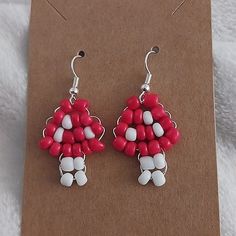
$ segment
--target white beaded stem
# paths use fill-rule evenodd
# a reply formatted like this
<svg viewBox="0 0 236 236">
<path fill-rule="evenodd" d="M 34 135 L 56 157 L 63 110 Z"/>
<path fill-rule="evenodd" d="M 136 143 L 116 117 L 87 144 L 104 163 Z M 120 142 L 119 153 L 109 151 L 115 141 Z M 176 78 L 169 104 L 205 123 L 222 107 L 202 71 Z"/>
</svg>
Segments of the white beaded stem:
<svg viewBox="0 0 236 236">
<path fill-rule="evenodd" d="M 142 156 L 139 160 L 141 168 L 144 170 L 154 170 L 155 168 L 154 161 L 152 156 Z"/>
<path fill-rule="evenodd" d="M 164 169 L 166 164 L 165 158 L 163 154 L 159 153 L 157 155 L 156 153 L 153 157 L 153 160 L 154 164 L 157 169 Z"/>
<path fill-rule="evenodd" d="M 62 170 L 66 172 L 70 172 L 74 170 L 75 169 L 74 166 L 74 159 L 71 157 L 65 157 L 61 160 L 61 164 L 60 165 Z"/>
<path fill-rule="evenodd" d="M 166 180 L 165 176 L 162 171 L 158 170 L 157 170 L 153 172 L 152 173 L 152 180 L 155 186 L 159 187 L 163 186 L 166 182 Z"/>
<path fill-rule="evenodd" d="M 71 187 L 73 183 L 74 179 L 73 175 L 70 173 L 66 173 L 62 176 L 61 177 L 60 182 L 63 186 L 67 187 Z"/>
<path fill-rule="evenodd" d="M 168 165 L 166 161 L 165 159 L 165 162 L 165 167 L 163 171 L 162 169 L 163 174 L 165 175 L 166 174 L 168 169 Z M 140 160 L 141 154 L 139 153 L 137 157 L 138 161 Z M 164 157 L 165 158 L 165 153 L 163 149 L 162 152 L 162 153 Z M 144 171 L 141 167 L 141 166 L 140 164 L 140 169 L 141 173 Z"/>
<path fill-rule="evenodd" d="M 85 166 L 85 163 L 83 158 L 81 157 L 76 157 L 76 159 L 75 157 L 73 161 L 74 167 L 74 169 L 77 170 L 83 170 Z"/>
<path fill-rule="evenodd" d="M 60 164 L 59 165 L 59 172 L 61 177 L 64 173 L 61 167 L 61 164 Z M 63 152 L 59 157 L 59 162 L 61 163 L 62 157 L 63 159 Z M 85 175 L 87 171 L 86 163 L 84 166 L 83 172 L 84 170 Z M 84 159 L 84 163 L 86 159 L 86 156 L 82 151 L 83 156 L 81 157 Z M 72 179 L 75 180 L 75 178 Z"/>
<path fill-rule="evenodd" d="M 86 175 L 84 171 L 80 170 L 79 170 L 75 173 L 74 177 L 76 181 L 79 186 L 84 186 L 87 182 L 88 180 Z"/>
<path fill-rule="evenodd" d="M 138 178 L 138 182 L 142 185 L 146 185 L 151 179 L 151 172 L 148 170 L 146 170 L 142 172 Z"/>
</svg>

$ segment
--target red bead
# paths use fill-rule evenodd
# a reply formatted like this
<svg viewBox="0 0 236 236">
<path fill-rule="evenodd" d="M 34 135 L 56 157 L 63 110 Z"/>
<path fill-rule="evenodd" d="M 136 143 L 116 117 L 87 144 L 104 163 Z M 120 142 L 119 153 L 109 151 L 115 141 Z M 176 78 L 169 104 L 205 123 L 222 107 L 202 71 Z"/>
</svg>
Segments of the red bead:
<svg viewBox="0 0 236 236">
<path fill-rule="evenodd" d="M 82 112 L 87 111 L 85 110 L 89 107 L 89 103 L 88 100 L 84 99 L 77 99 L 74 103 L 73 108 L 74 106 L 74 109 L 80 112 Z"/>
<path fill-rule="evenodd" d="M 174 128 L 171 128 L 166 132 L 165 137 L 167 137 L 173 145 L 174 144 L 175 144 L 179 141 L 180 137 L 180 133 L 178 129 Z"/>
<path fill-rule="evenodd" d="M 61 152 L 61 144 L 60 144 L 56 142 L 54 142 L 51 146 L 49 150 L 50 155 L 52 155 L 54 157 L 59 156 Z"/>
<path fill-rule="evenodd" d="M 121 117 L 121 121 L 128 124 L 132 124 L 133 120 L 133 111 L 129 109 L 127 109 L 123 111 Z"/>
<path fill-rule="evenodd" d="M 158 98 L 157 94 L 150 93 L 146 93 L 144 96 L 144 98 L 143 105 L 148 108 L 153 108 L 157 106 L 158 104 Z"/>
<path fill-rule="evenodd" d="M 65 99 L 60 102 L 60 106 L 61 110 L 65 112 L 66 113 L 68 113 L 72 111 L 72 105 L 69 100 L 70 99 Z"/>
<path fill-rule="evenodd" d="M 151 110 L 152 115 L 154 119 L 155 120 L 157 121 L 163 117 L 164 117 L 168 114 L 166 114 L 163 107 L 162 107 L 159 103 L 156 107 Z"/>
<path fill-rule="evenodd" d="M 121 122 L 120 122 L 115 129 L 115 134 L 118 136 L 124 136 L 126 131 L 128 128 L 128 127 L 127 123 Z"/>
<path fill-rule="evenodd" d="M 148 148 L 147 144 L 144 142 L 139 142 L 138 144 L 138 148 L 141 156 L 145 156 L 149 155 Z"/>
<path fill-rule="evenodd" d="M 92 124 L 93 120 L 90 115 L 89 116 L 87 112 L 83 112 L 80 117 L 80 121 L 83 126 L 90 126 L 88 125 Z"/>
<path fill-rule="evenodd" d="M 61 110 L 60 109 L 58 110 L 54 113 L 52 122 L 57 125 L 60 125 L 65 115 L 65 113 Z"/>
<path fill-rule="evenodd" d="M 165 137 L 161 137 L 158 141 L 159 141 L 161 147 L 164 151 L 168 151 L 172 146 L 172 145 L 169 139 Z"/>
<path fill-rule="evenodd" d="M 82 154 L 81 145 L 78 143 L 76 143 L 72 145 L 72 149 L 73 157 L 79 157 L 80 156 L 81 158 Z"/>
<path fill-rule="evenodd" d="M 134 124 L 142 124 L 143 122 L 143 113 L 142 109 L 138 109 L 134 111 L 134 115 L 133 120 Z"/>
<path fill-rule="evenodd" d="M 113 140 L 113 146 L 116 150 L 121 151 L 123 151 L 126 145 L 127 141 L 124 137 L 118 136 Z"/>
<path fill-rule="evenodd" d="M 70 144 L 63 144 L 62 148 L 62 152 L 65 157 L 71 157 L 72 155 L 72 145 Z"/>
<path fill-rule="evenodd" d="M 75 143 L 75 139 L 73 133 L 71 131 L 65 130 L 64 130 L 62 139 L 63 143 L 74 144 Z"/>
<path fill-rule="evenodd" d="M 148 144 L 148 151 L 150 155 L 154 155 L 161 152 L 161 148 L 159 142 L 156 140 L 151 140 Z"/>
<path fill-rule="evenodd" d="M 155 135 L 153 131 L 152 126 L 146 126 L 145 133 L 146 131 L 146 139 L 149 140 L 149 141 L 154 139 L 155 137 Z"/>
<path fill-rule="evenodd" d="M 167 116 L 162 118 L 161 118 L 159 122 L 162 127 L 165 131 L 173 127 L 173 123 L 171 119 Z"/>
<path fill-rule="evenodd" d="M 137 133 L 137 139 L 143 141 L 141 140 L 145 140 L 146 136 L 145 127 L 144 125 L 137 125 L 136 129 Z"/>
<path fill-rule="evenodd" d="M 105 146 L 102 142 L 95 138 L 93 139 L 91 139 L 87 142 L 89 142 L 89 146 L 92 151 L 96 152 L 100 152 L 104 151 L 105 147 Z"/>
<path fill-rule="evenodd" d="M 82 150 L 85 155 L 93 154 L 91 153 L 93 152 L 90 148 L 87 140 L 84 140 L 82 143 Z"/>
<path fill-rule="evenodd" d="M 45 135 L 47 136 L 51 136 L 51 138 L 54 134 L 57 128 L 57 124 L 56 126 L 55 124 L 51 122 L 47 124 L 45 130 Z"/>
<path fill-rule="evenodd" d="M 70 116 L 71 116 L 71 119 L 73 127 L 80 127 L 81 123 L 80 125 L 80 118 L 78 113 L 77 112 L 73 112 Z"/>
<path fill-rule="evenodd" d="M 127 156 L 131 156 L 131 157 L 135 155 L 137 144 L 134 142 L 128 142 L 125 147 L 124 152 Z"/>
<path fill-rule="evenodd" d="M 85 136 L 84 131 L 82 127 L 77 127 L 79 128 L 75 128 L 73 131 L 74 136 L 76 141 L 79 142 L 83 141 L 85 138 Z"/>
<path fill-rule="evenodd" d="M 127 101 L 127 105 L 129 109 L 135 110 L 140 107 L 140 103 L 138 98 L 136 97 L 138 96 L 134 96 L 130 97 Z"/>
<path fill-rule="evenodd" d="M 95 135 L 98 136 L 99 136 L 103 133 L 104 129 L 102 125 L 103 124 L 99 124 L 101 123 L 95 121 L 95 122 L 92 123 L 91 128 Z"/>
<path fill-rule="evenodd" d="M 39 147 L 44 150 L 48 149 L 53 143 L 53 141 L 54 141 L 52 137 L 46 136 L 42 138 L 39 143 Z"/>
</svg>

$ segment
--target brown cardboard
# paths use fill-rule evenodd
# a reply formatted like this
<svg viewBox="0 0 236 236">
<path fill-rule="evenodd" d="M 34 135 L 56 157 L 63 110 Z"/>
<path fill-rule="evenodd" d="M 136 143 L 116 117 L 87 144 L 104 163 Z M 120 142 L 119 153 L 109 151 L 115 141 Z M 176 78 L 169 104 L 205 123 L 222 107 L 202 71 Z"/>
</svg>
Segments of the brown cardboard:
<svg viewBox="0 0 236 236">
<path fill-rule="evenodd" d="M 210 10 L 210 0 L 186 1 L 172 14 L 181 1 L 177 0 L 120 1 L 98 0 L 91 1 L 81 0 L 59 1 L 51 0 L 33 0 L 32 5 L 30 32 L 28 102 L 28 135 L 25 170 L 22 232 L 23 236 L 62 235 L 158 235 L 215 236 L 219 234 L 217 186 L 214 129 L 214 116 L 212 70 Z M 160 46 L 160 53 L 150 59 L 150 65 L 153 75 L 151 87 L 153 92 L 158 92 L 163 103 L 177 122 L 182 134 L 182 141 L 167 154 L 169 168 L 165 187 L 159 189 L 150 184 L 144 188 L 137 183 L 139 172 L 137 159 L 128 158 L 112 149 L 112 130 L 116 120 L 124 106 L 124 100 L 131 95 L 139 93 L 139 88 L 145 79 L 144 54 L 154 45 Z M 91 100 L 91 111 L 102 119 L 106 127 L 107 132 L 104 138 L 107 146 L 105 153 L 88 156 L 87 161 L 87 170 L 89 181 L 86 186 L 79 188 L 75 185 L 70 189 L 63 188 L 59 183 L 58 162 L 47 153 L 38 149 L 37 143 L 40 138 L 45 119 L 50 116 L 60 100 L 67 96 L 71 83 L 70 60 L 80 48 L 86 51 L 86 57 L 78 63 L 80 78 L 80 96 Z"/>
</svg>

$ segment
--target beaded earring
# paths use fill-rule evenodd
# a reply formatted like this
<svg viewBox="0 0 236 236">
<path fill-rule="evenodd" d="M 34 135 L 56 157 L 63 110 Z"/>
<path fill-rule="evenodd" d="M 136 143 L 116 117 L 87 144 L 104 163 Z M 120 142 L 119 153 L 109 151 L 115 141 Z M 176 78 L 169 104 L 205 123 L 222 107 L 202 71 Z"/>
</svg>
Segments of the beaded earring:
<svg viewBox="0 0 236 236">
<path fill-rule="evenodd" d="M 156 45 L 145 55 L 145 66 L 147 73 L 145 82 L 141 87 L 141 94 L 138 96 L 132 96 L 127 100 L 125 109 L 122 112 L 121 116 L 118 118 L 116 126 L 113 130 L 114 137 L 113 146 L 116 150 L 123 152 L 126 155 L 132 157 L 136 155 L 140 165 L 141 174 L 138 178 L 138 182 L 142 185 L 146 185 L 151 179 L 155 186 L 161 186 L 165 184 L 166 180 L 165 175 L 167 171 L 167 163 L 165 157 L 165 152 L 171 149 L 173 145 L 179 141 L 180 137 L 180 133 L 175 122 L 171 118 L 171 114 L 165 110 L 163 105 L 159 101 L 158 95 L 150 92 L 150 82 L 152 78 L 152 75 L 148 67 L 148 61 L 149 55 L 159 53 L 159 49 Z"/>
<path fill-rule="evenodd" d="M 63 186 L 70 187 L 75 179 L 79 186 L 85 185 L 87 181 L 85 159 L 86 156 L 91 154 L 94 152 L 102 152 L 105 148 L 104 144 L 100 141 L 106 131 L 101 121 L 98 117 L 90 115 L 89 108 L 89 103 L 87 99 L 77 98 L 78 90 L 79 77 L 76 73 L 74 67 L 74 63 L 76 59 L 85 57 L 84 51 L 79 51 L 75 57 L 74 56 L 71 62 L 71 67 L 73 75 L 73 87 L 69 90 L 70 98 L 68 99 L 63 99 L 60 103 L 59 107 L 56 108 L 52 116 L 46 120 L 46 126 L 43 130 L 42 138 L 39 143 L 40 148 L 44 150 L 48 150 L 50 155 L 59 159 L 59 170 L 61 177 L 60 182 Z"/>
</svg>

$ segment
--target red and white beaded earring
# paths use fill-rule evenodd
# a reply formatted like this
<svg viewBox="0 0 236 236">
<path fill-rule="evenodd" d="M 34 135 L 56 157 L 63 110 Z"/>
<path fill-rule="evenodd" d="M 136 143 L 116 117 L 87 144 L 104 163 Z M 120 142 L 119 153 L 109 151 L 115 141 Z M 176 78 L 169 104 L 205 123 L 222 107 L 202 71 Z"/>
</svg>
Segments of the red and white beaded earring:
<svg viewBox="0 0 236 236">
<path fill-rule="evenodd" d="M 84 51 L 79 51 L 75 57 L 71 60 L 71 68 L 74 76 L 73 81 L 73 86 L 69 91 L 70 95 L 70 99 L 63 99 L 60 103 L 59 107 L 56 108 L 52 116 L 46 120 L 46 126 L 43 130 L 43 136 L 39 143 L 40 148 L 44 150 L 48 149 L 50 155 L 59 159 L 59 170 L 61 177 L 60 181 L 63 186 L 70 187 L 75 179 L 79 186 L 85 185 L 87 181 L 85 159 L 86 156 L 95 152 L 102 152 L 105 148 L 104 144 L 100 141 L 105 132 L 105 129 L 98 117 L 90 115 L 89 108 L 89 103 L 87 99 L 77 98 L 79 78 L 74 69 L 74 63 L 76 59 L 85 57 Z"/>
<path fill-rule="evenodd" d="M 151 179 L 155 186 L 162 186 L 166 183 L 165 175 L 167 171 L 167 163 L 165 157 L 165 152 L 169 150 L 172 146 L 178 142 L 180 135 L 177 125 L 171 118 L 171 114 L 165 110 L 163 105 L 159 101 L 158 95 L 150 92 L 150 83 L 152 76 L 147 64 L 149 55 L 159 53 L 159 48 L 155 46 L 145 55 L 145 66 L 147 73 L 145 82 L 141 87 L 141 93 L 139 97 L 133 96 L 128 99 L 126 103 L 127 107 L 123 110 L 121 116 L 117 119 L 117 124 L 113 131 L 115 138 L 113 142 L 113 147 L 117 150 L 123 152 L 128 156 L 134 157 L 136 154 L 140 165 L 141 174 L 138 178 L 138 182 L 142 185 L 146 185 Z"/>
</svg>

